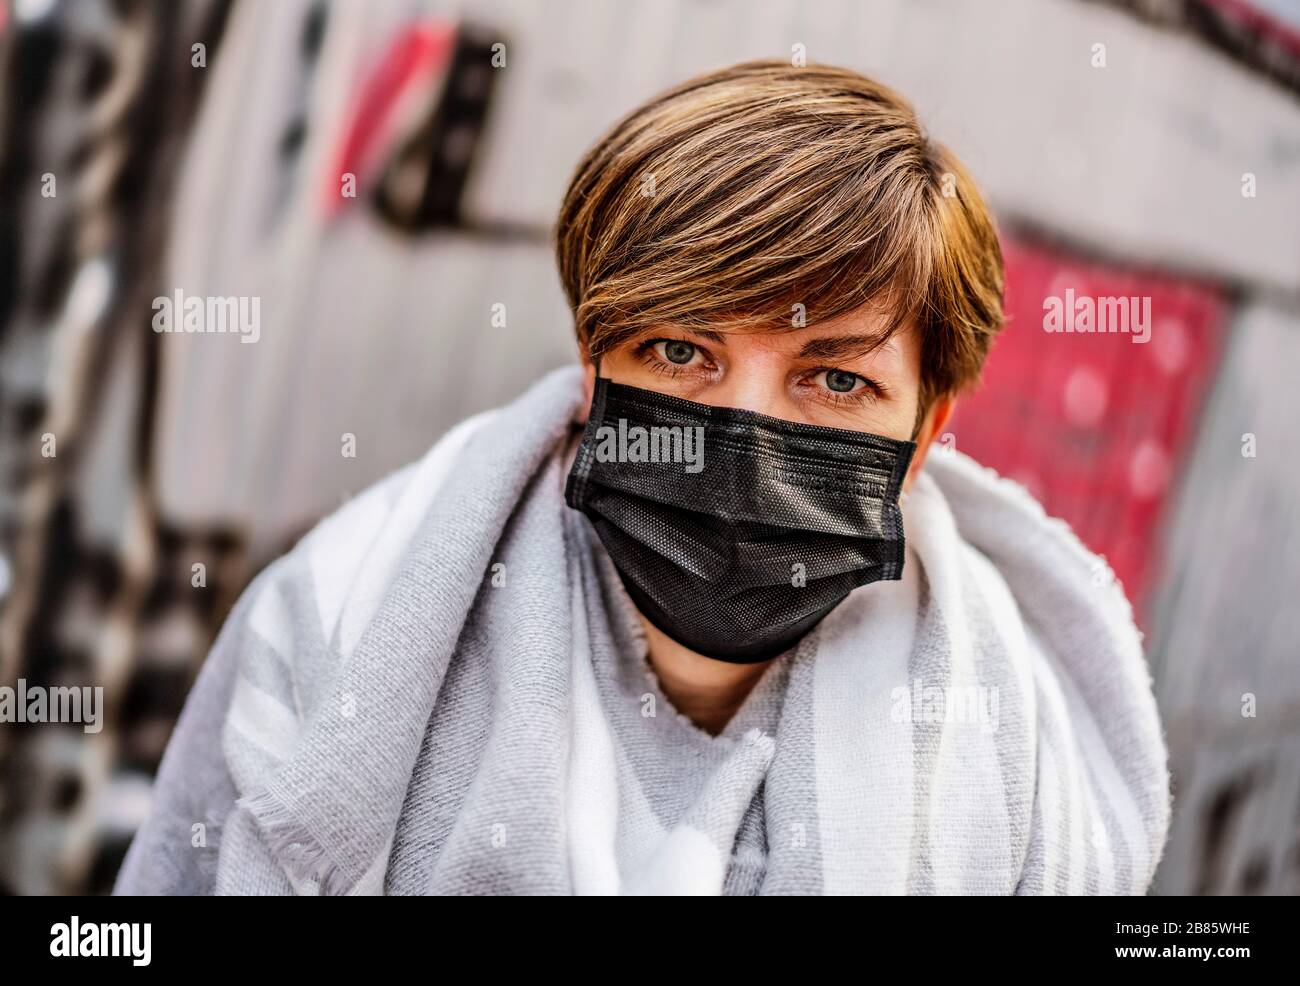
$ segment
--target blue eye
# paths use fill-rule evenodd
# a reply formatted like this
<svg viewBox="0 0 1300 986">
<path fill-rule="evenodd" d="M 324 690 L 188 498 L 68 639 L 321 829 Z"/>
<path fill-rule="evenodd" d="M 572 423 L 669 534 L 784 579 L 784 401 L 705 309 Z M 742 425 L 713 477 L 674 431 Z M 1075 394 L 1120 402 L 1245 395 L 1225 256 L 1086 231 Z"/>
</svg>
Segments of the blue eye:
<svg viewBox="0 0 1300 986">
<path fill-rule="evenodd" d="M 828 390 L 838 393 L 849 393 L 855 390 L 861 378 L 857 375 L 846 371 L 834 370 L 826 370 L 825 375 L 825 384 Z"/>
<path fill-rule="evenodd" d="M 691 363 L 697 353 L 697 349 L 694 344 L 680 340 L 661 340 L 655 343 L 655 348 L 661 357 L 667 361 L 679 365 L 685 365 Z"/>
</svg>

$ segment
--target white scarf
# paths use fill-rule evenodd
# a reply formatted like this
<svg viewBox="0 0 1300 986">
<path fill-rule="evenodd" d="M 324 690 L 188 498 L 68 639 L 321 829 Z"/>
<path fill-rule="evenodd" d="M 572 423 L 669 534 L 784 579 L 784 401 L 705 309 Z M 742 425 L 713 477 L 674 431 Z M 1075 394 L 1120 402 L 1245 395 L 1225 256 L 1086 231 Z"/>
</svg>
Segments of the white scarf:
<svg viewBox="0 0 1300 986">
<path fill-rule="evenodd" d="M 696 772 L 659 769 L 690 760 L 680 720 L 641 717 L 609 690 L 619 668 L 633 659 L 576 525 L 586 521 L 563 504 L 564 450 L 582 401 L 580 373 L 570 368 L 551 373 L 511 405 L 461 424 L 420 460 L 354 499 L 254 581 L 232 613 L 190 701 L 224 722 L 221 763 L 234 795 L 186 788 L 214 744 L 179 727 L 160 776 L 155 814 L 129 854 L 116 892 L 451 893 L 1144 893 L 1162 852 L 1169 819 L 1167 756 L 1138 632 L 1108 568 L 1022 490 L 958 453 L 935 449 L 903 505 L 908 552 L 902 580 L 862 586 L 786 656 Z M 218 830 L 214 876 L 189 868 L 169 842 L 200 800 Z M 757 844 L 744 827 L 761 815 Z"/>
</svg>

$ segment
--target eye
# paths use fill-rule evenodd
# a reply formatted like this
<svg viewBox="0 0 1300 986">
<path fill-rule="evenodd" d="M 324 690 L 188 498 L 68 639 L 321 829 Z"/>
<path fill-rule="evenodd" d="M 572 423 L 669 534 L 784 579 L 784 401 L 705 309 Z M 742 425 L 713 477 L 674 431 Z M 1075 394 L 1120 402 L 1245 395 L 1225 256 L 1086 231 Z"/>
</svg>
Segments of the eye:
<svg viewBox="0 0 1300 986">
<path fill-rule="evenodd" d="M 690 365 L 700 353 L 694 344 L 681 340 L 659 340 L 654 343 L 654 350 L 659 357 L 667 362 L 681 366 Z"/>
<path fill-rule="evenodd" d="M 827 390 L 837 395 L 846 395 L 855 394 L 867 386 L 867 381 L 856 374 L 846 371 L 830 369 L 818 372 L 813 379 Z"/>
<path fill-rule="evenodd" d="M 679 378 L 696 382 L 717 376 L 720 372 L 718 363 L 705 348 L 693 342 L 680 338 L 649 338 L 636 344 L 635 351 L 638 359 L 647 370 L 673 380 Z"/>
</svg>

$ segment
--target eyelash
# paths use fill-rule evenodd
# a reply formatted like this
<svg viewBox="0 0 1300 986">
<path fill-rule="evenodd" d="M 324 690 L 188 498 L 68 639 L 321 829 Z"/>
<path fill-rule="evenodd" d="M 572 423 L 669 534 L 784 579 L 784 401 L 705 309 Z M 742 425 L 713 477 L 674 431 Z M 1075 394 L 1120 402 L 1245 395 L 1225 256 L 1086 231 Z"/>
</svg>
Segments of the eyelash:
<svg viewBox="0 0 1300 986">
<path fill-rule="evenodd" d="M 699 372 L 681 365 L 662 360 L 655 351 L 655 346 L 661 342 L 685 342 L 695 346 L 696 350 L 708 360 L 707 355 L 703 349 L 686 339 L 660 338 L 654 338 L 643 342 L 638 345 L 637 350 L 643 364 L 652 371 L 663 374 L 670 379 L 674 379 L 686 373 Z"/>
<path fill-rule="evenodd" d="M 867 385 L 861 390 L 852 394 L 845 394 L 818 388 L 819 397 L 815 398 L 833 406 L 859 406 L 868 402 L 873 402 L 879 398 L 873 389 L 875 385 L 871 381 L 858 375 Z M 823 372 L 818 370 L 813 373 Z"/>
<path fill-rule="evenodd" d="M 686 373 L 698 372 L 677 364 L 662 360 L 655 351 L 655 346 L 661 342 L 688 342 L 712 365 L 707 352 L 701 347 L 687 339 L 661 338 L 648 339 L 638 345 L 637 351 L 642 363 L 653 372 L 660 373 L 672 380 Z M 852 374 L 866 385 L 859 391 L 852 394 L 846 394 L 819 387 L 814 388 L 818 394 L 814 399 L 834 407 L 857 406 L 882 399 L 887 392 L 884 386 L 858 373 Z M 816 367 L 805 372 L 804 379 L 811 380 L 821 373 L 838 371 L 836 367 Z"/>
</svg>

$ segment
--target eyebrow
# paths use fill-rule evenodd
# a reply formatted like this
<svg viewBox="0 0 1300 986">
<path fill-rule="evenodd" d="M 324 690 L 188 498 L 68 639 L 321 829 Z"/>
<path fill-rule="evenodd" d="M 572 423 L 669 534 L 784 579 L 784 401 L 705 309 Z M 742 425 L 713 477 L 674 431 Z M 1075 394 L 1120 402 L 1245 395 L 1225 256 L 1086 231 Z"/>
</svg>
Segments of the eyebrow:
<svg viewBox="0 0 1300 986">
<path fill-rule="evenodd" d="M 713 330 L 690 327 L 680 327 L 680 331 L 696 336 L 709 342 L 718 345 L 725 345 L 726 341 L 724 334 Z"/>
<path fill-rule="evenodd" d="M 897 351 L 891 336 L 882 342 L 879 334 L 871 333 L 831 336 L 808 340 L 800 349 L 797 359 L 842 360 L 867 356 L 881 348 Z M 726 334 L 704 328 L 682 327 L 680 331 L 717 345 L 726 346 Z"/>
<path fill-rule="evenodd" d="M 804 344 L 799 353 L 799 358 L 828 360 L 857 358 L 868 355 L 879 348 L 894 348 L 892 339 L 883 339 L 877 334 L 858 334 L 854 335 L 829 336 L 810 340 Z"/>
</svg>

